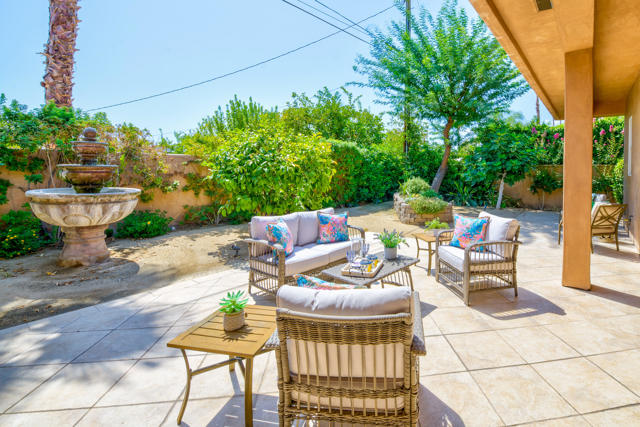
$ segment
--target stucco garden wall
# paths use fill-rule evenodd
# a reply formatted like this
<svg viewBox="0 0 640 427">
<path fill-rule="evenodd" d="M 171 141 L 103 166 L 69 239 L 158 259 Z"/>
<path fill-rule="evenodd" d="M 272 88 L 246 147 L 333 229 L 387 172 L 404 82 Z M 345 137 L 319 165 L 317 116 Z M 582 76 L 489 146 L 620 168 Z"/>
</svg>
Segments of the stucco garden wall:
<svg viewBox="0 0 640 427">
<path fill-rule="evenodd" d="M 148 191 L 153 195 L 153 199 L 146 203 L 139 202 L 136 210 L 152 210 L 159 209 L 167 212 L 167 215 L 173 218 L 175 223 L 183 219 L 185 211 L 184 206 L 203 206 L 211 203 L 211 199 L 202 193 L 198 197 L 191 191 L 183 191 L 182 187 L 187 183 L 187 175 L 191 173 L 206 175 L 207 169 L 196 162 L 196 158 L 192 156 L 176 154 L 168 154 L 165 160 L 168 170 L 164 177 L 167 182 L 178 181 L 181 185 L 174 191 L 163 193 L 159 188 Z M 46 183 L 28 186 L 23 173 L 10 171 L 0 167 L 0 178 L 9 180 L 12 184 L 7 191 L 9 202 L 0 206 L 0 215 L 12 210 L 20 209 L 26 202 L 24 192 L 29 189 L 46 188 L 51 186 L 51 179 L 44 178 Z M 54 178 L 55 187 L 61 187 L 68 186 L 64 183 Z M 130 187 L 141 188 L 136 185 L 126 185 Z M 122 181 L 127 181 L 125 176 Z"/>
</svg>

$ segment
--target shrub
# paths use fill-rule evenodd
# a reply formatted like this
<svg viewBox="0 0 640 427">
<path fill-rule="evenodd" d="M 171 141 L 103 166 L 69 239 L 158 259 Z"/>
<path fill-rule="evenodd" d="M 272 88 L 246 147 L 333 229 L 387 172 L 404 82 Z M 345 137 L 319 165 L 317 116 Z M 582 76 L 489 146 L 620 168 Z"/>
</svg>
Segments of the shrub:
<svg viewBox="0 0 640 427">
<path fill-rule="evenodd" d="M 220 223 L 222 219 L 222 215 L 220 213 L 220 205 L 214 202 L 210 205 L 202 206 L 189 206 L 187 205 L 183 206 L 185 210 L 185 215 L 183 223 L 187 224 L 210 225 L 216 225 Z"/>
<path fill-rule="evenodd" d="M 120 238 L 145 238 L 159 236 L 168 233 L 170 230 L 169 223 L 174 219 L 166 216 L 166 212 L 158 210 L 153 211 L 136 211 L 123 219 L 117 226 L 116 236 Z"/>
<path fill-rule="evenodd" d="M 403 194 L 408 195 L 413 195 L 417 194 L 422 195 L 426 197 L 438 197 L 438 195 L 424 179 L 417 177 L 413 177 L 408 180 L 401 186 Z"/>
<path fill-rule="evenodd" d="M 532 183 L 530 187 L 531 194 L 541 194 L 541 209 L 544 209 L 544 204 L 545 194 L 549 194 L 558 189 L 562 188 L 562 177 L 558 174 L 552 171 L 549 171 L 545 169 L 536 170 L 532 175 Z"/>
<path fill-rule="evenodd" d="M 449 225 L 445 222 L 441 222 L 439 217 L 437 217 L 433 219 L 433 220 L 425 222 L 425 225 L 426 229 L 445 229 L 449 228 Z"/>
<path fill-rule="evenodd" d="M 41 222 L 29 211 L 20 211 L 12 210 L 0 217 L 0 258 L 11 258 L 24 255 L 33 252 L 49 243 L 49 239 L 44 234 L 41 227 Z"/>
<path fill-rule="evenodd" d="M 210 169 L 209 178 L 218 183 L 228 196 L 226 203 L 222 206 L 221 213 L 226 216 L 232 215 L 238 219 L 247 219 L 256 214 L 276 215 L 294 211 L 319 209 L 329 200 L 328 193 L 334 171 L 330 143 L 321 140 L 319 136 L 294 135 L 275 126 L 250 130 L 237 130 L 228 132 L 222 147 L 207 154 L 203 164 Z"/>
<path fill-rule="evenodd" d="M 623 198 L 624 176 L 624 159 L 622 158 L 617 161 L 617 162 L 614 168 L 613 175 L 612 189 L 613 195 L 615 199 L 618 203 L 623 203 Z"/>
<path fill-rule="evenodd" d="M 403 173 L 403 163 L 402 156 L 375 146 L 367 147 L 361 147 L 352 142 L 331 140 L 332 157 L 335 162 L 335 173 L 331 182 L 330 198 L 336 206 L 349 206 L 369 202 L 379 202 L 389 199 L 398 188 L 398 183 Z"/>
<path fill-rule="evenodd" d="M 416 195 L 409 197 L 406 201 L 417 214 L 431 214 L 440 212 L 447 207 L 448 203 L 438 198 L 431 197 L 427 197 L 420 195 Z"/>
</svg>

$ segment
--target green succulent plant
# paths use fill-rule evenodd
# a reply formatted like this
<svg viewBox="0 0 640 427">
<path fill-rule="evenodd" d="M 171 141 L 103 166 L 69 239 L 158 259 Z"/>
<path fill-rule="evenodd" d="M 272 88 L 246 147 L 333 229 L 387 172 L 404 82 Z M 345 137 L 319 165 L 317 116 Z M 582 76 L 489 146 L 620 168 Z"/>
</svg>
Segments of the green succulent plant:
<svg viewBox="0 0 640 427">
<path fill-rule="evenodd" d="M 226 297 L 222 298 L 220 305 L 221 306 L 220 310 L 224 313 L 231 314 L 241 312 L 244 308 L 248 302 L 248 297 L 247 299 L 243 291 L 238 291 L 236 292 L 228 292 Z"/>
<path fill-rule="evenodd" d="M 445 229 L 449 228 L 448 224 L 445 222 L 441 222 L 439 217 L 437 217 L 432 220 L 425 223 L 426 229 Z"/>
</svg>

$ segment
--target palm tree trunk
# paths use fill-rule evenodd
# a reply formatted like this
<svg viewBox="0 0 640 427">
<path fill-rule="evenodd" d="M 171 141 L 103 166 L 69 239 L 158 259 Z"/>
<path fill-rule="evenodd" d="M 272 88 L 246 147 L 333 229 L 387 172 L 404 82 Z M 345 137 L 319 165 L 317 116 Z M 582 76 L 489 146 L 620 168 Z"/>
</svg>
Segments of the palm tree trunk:
<svg viewBox="0 0 640 427">
<path fill-rule="evenodd" d="M 45 102 L 53 101 L 58 106 L 70 107 L 72 103 L 73 73 L 74 59 L 78 20 L 77 13 L 80 8 L 77 4 L 77 0 L 49 0 L 49 38 L 44 52 L 46 69 L 42 84 L 45 89 Z"/>
<path fill-rule="evenodd" d="M 453 125 L 453 119 L 450 117 L 447 122 L 443 131 L 443 139 L 445 144 L 445 148 L 442 161 L 434 178 L 432 182 L 431 187 L 434 191 L 439 192 L 439 189 L 445 177 L 448 167 L 448 161 L 450 154 L 451 150 L 450 135 L 450 131 Z"/>
</svg>

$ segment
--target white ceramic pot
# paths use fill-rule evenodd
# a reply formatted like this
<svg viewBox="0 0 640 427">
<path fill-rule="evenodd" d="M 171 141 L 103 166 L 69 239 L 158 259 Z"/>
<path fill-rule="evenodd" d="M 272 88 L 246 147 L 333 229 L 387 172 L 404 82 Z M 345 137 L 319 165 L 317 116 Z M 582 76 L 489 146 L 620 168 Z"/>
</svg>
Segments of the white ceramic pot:
<svg viewBox="0 0 640 427">
<path fill-rule="evenodd" d="M 397 257 L 397 253 L 398 249 L 397 247 L 391 248 L 384 247 L 384 255 L 385 259 L 390 260 L 396 259 Z"/>
<path fill-rule="evenodd" d="M 235 313 L 225 313 L 223 317 L 223 327 L 225 331 L 233 331 L 239 329 L 243 327 L 245 323 L 245 313 L 243 309 L 242 311 Z"/>
</svg>

